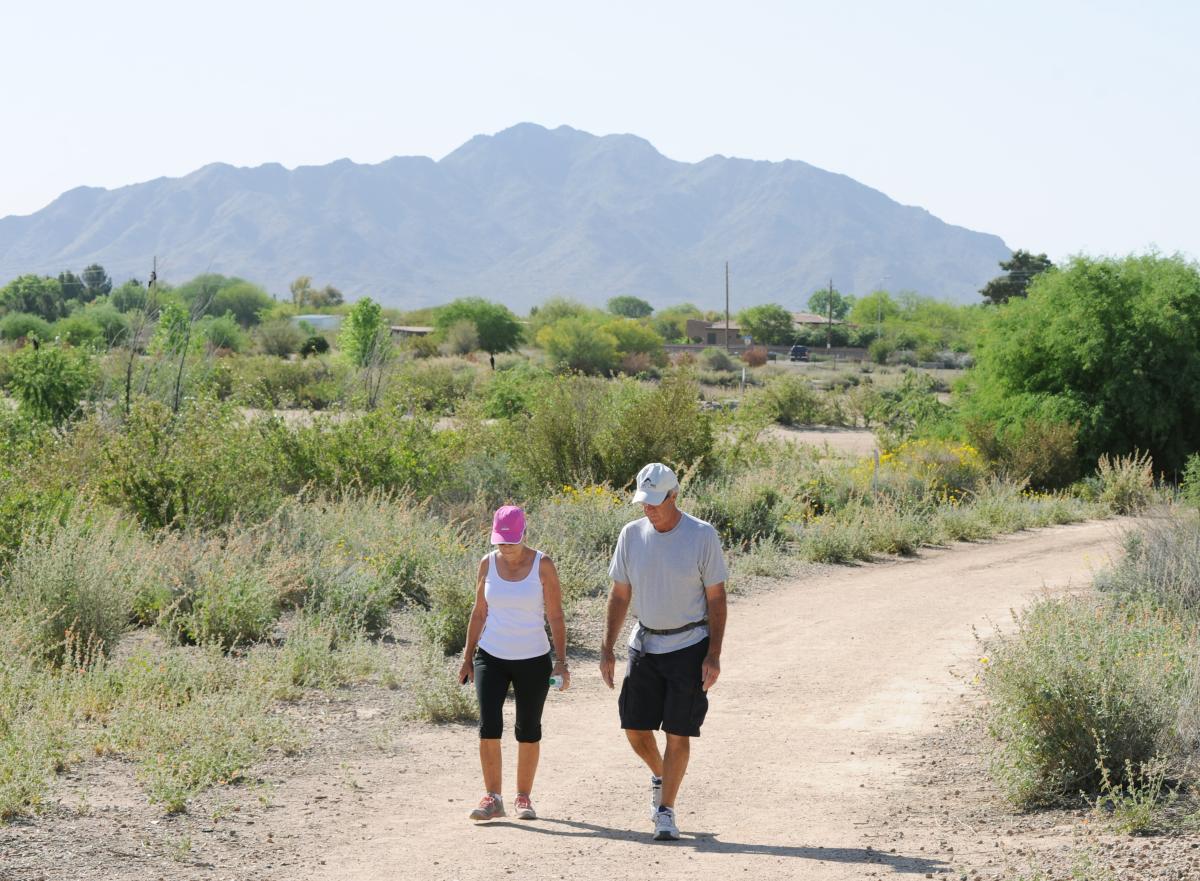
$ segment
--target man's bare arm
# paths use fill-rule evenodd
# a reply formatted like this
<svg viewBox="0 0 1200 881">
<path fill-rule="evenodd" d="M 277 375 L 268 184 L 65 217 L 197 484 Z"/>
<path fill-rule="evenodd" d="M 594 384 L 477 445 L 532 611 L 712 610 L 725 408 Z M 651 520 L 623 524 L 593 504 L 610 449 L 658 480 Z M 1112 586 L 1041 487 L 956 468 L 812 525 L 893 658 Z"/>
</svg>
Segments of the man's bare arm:
<svg viewBox="0 0 1200 881">
<path fill-rule="evenodd" d="M 725 586 L 723 582 L 706 588 L 708 610 L 709 648 L 702 666 L 702 687 L 706 691 L 716 682 L 720 674 L 720 660 L 727 619 L 727 606 Z"/>
<path fill-rule="evenodd" d="M 614 581 L 611 589 L 607 609 L 606 629 L 601 648 L 600 669 L 603 681 L 610 689 L 614 687 L 615 665 L 614 645 L 624 624 L 632 593 L 631 585 Z"/>
</svg>

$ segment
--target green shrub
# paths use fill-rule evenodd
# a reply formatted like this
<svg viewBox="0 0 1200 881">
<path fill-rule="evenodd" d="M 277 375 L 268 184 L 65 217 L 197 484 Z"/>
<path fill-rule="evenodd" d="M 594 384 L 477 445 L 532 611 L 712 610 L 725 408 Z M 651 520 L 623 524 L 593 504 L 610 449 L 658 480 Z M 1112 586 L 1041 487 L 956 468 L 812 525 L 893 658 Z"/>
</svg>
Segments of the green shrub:
<svg viewBox="0 0 1200 881">
<path fill-rule="evenodd" d="M 73 513 L 63 526 L 54 525 L 28 536 L 12 560 L 2 601 L 7 615 L 22 622 L 24 648 L 32 657 L 54 666 L 66 664 L 84 668 L 111 652 L 126 629 L 131 616 L 134 585 L 142 543 L 112 515 L 99 519 L 84 510 Z"/>
<path fill-rule="evenodd" d="M 1124 768 L 1146 768 L 1171 737 L 1178 716 L 1179 696 L 1186 682 L 1186 665 L 1196 634 L 1150 605 L 1120 605 L 1077 597 L 1041 600 L 1020 616 L 1016 635 L 997 637 L 989 656 L 981 660 L 983 682 L 991 703 L 991 730 L 1002 744 L 993 769 L 1007 796 L 1021 808 L 1058 803 L 1084 792 L 1097 793 L 1102 780 L 1097 761 L 1102 755 L 1117 784 L 1123 782 Z"/>
<path fill-rule="evenodd" d="M 757 480 L 751 478 L 727 479 L 693 485 L 682 501 L 692 514 L 712 524 L 717 530 L 726 546 L 739 546 L 745 550 L 762 541 L 774 542 L 784 538 L 784 524 L 791 511 L 788 501 L 772 479 Z"/>
<path fill-rule="evenodd" d="M 465 722 L 477 719 L 478 715 L 474 694 L 470 687 L 460 685 L 445 660 L 435 651 L 428 651 L 422 654 L 416 672 L 416 677 L 412 684 L 415 703 L 415 716 L 421 720 L 434 723 Z"/>
<path fill-rule="evenodd" d="M 247 341 L 246 335 L 232 313 L 227 312 L 220 316 L 206 319 L 201 326 L 201 334 L 210 347 L 214 349 L 224 349 L 233 352 L 241 352 L 246 347 Z"/>
<path fill-rule="evenodd" d="M 227 650 L 261 641 L 271 632 L 280 613 L 280 587 L 272 580 L 270 564 L 262 557 L 251 535 L 242 535 L 234 542 L 211 541 L 197 547 L 186 561 L 186 565 L 174 574 L 172 605 L 161 616 L 160 623 L 169 634 L 184 644 L 211 645 Z"/>
<path fill-rule="evenodd" d="M 1147 523 L 1125 535 L 1125 554 L 1115 566 L 1099 575 L 1096 581 L 1097 588 L 1129 600 L 1145 600 L 1181 616 L 1200 617 L 1200 523 L 1195 516 L 1179 514 Z"/>
<path fill-rule="evenodd" d="M 1186 502 L 1200 508 L 1200 453 L 1191 456 L 1187 459 L 1180 486 L 1180 496 Z"/>
<path fill-rule="evenodd" d="M 29 344 L 10 358 L 11 377 L 9 385 L 24 412 L 39 420 L 58 426 L 76 413 L 85 395 L 92 386 L 97 373 L 94 359 L 82 350 L 50 345 L 34 346 Z"/>
<path fill-rule="evenodd" d="M 549 378 L 549 374 L 542 370 L 529 366 L 527 362 L 522 362 L 522 366 L 496 371 L 482 387 L 483 407 L 483 415 L 488 418 L 505 419 L 529 413 L 534 401 Z"/>
<path fill-rule="evenodd" d="M 786 374 L 771 379 L 762 389 L 750 396 L 749 407 L 762 407 L 772 421 L 788 426 L 806 424 L 827 424 L 829 420 L 829 410 L 821 394 L 815 390 L 807 379 L 800 375 Z"/>
<path fill-rule="evenodd" d="M 54 338 L 50 323 L 39 316 L 27 313 L 15 312 L 6 315 L 0 319 L 0 339 L 7 341 L 13 341 L 25 338 L 36 338 L 42 341 L 48 341 Z"/>
<path fill-rule="evenodd" d="M 280 501 L 280 464 L 269 434 L 270 426 L 266 420 L 246 421 L 232 405 L 204 398 L 188 402 L 180 414 L 174 416 L 166 406 L 148 399 L 137 402 L 122 430 L 105 440 L 104 455 L 108 468 L 98 479 L 105 498 L 129 511 L 148 528 L 196 526 L 206 529 L 228 523 L 237 515 L 252 520 L 267 517 Z"/>
<path fill-rule="evenodd" d="M 286 476 L 285 487 L 291 493 L 307 486 L 314 489 L 336 489 L 355 487 L 364 490 L 431 492 L 439 486 L 449 465 L 446 454 L 447 439 L 442 437 L 425 418 L 411 417 L 397 410 L 379 410 L 341 420 L 316 419 L 309 425 L 292 429 L 276 420 L 272 424 L 273 442 Z"/>
<path fill-rule="evenodd" d="M 716 371 L 735 371 L 735 366 L 734 361 L 724 350 L 714 347 L 709 347 L 700 352 L 698 358 L 702 365 L 709 370 Z"/>
<path fill-rule="evenodd" d="M 1100 501 L 1108 505 L 1115 514 L 1128 514 L 1140 512 L 1148 506 L 1153 498 L 1154 484 L 1152 465 L 1149 454 L 1141 455 L 1135 451 L 1132 455 L 1111 458 L 1106 454 L 1100 457 L 1096 473 L 1100 483 Z"/>
<path fill-rule="evenodd" d="M 339 640 L 346 640 L 361 634 L 379 636 L 387 629 L 394 596 L 390 586 L 380 573 L 361 567 L 349 566 L 320 580 L 307 601 L 306 610 Z"/>
<path fill-rule="evenodd" d="M 294 361 L 271 357 L 244 357 L 235 360 L 234 393 L 238 400 L 248 405 L 268 409 L 284 409 L 296 407 L 317 410 L 326 409 L 343 399 L 349 375 L 345 365 L 330 359 L 316 358 Z"/>
<path fill-rule="evenodd" d="M 433 414 L 452 414 L 461 402 L 467 398 L 475 385 L 479 371 L 471 362 L 457 358 L 432 358 L 407 364 L 401 375 L 401 382 L 405 396 L 410 403 Z"/>
<path fill-rule="evenodd" d="M 868 347 L 868 354 L 872 362 L 881 365 L 887 364 L 896 347 L 894 342 L 883 338 L 878 338 L 871 342 Z"/>
<path fill-rule="evenodd" d="M 992 463 L 1015 479 L 1027 481 L 1031 486 L 1041 489 L 1057 489 L 1067 486 L 1079 477 L 1078 425 L 1067 421 L 1032 417 L 1017 424 L 1008 426 L 999 432 L 993 423 L 968 422 L 966 429 L 973 442 Z"/>
<path fill-rule="evenodd" d="M 431 572 L 427 586 L 429 606 L 420 619 L 422 633 L 428 644 L 438 649 L 444 654 L 453 654 L 462 650 L 465 644 L 470 612 L 475 599 L 478 558 L 471 555 L 462 555 L 457 558 L 443 561 Z"/>
<path fill-rule="evenodd" d="M 299 351 L 305 343 L 304 333 L 290 318 L 277 318 L 262 323 L 255 332 L 259 348 L 266 355 L 283 357 Z M 324 341 L 324 337 L 316 337 Z"/>
<path fill-rule="evenodd" d="M 51 327 L 51 332 L 54 337 L 72 346 L 81 347 L 94 347 L 104 342 L 104 332 L 100 325 L 84 312 L 80 311 L 60 319 Z"/>
</svg>

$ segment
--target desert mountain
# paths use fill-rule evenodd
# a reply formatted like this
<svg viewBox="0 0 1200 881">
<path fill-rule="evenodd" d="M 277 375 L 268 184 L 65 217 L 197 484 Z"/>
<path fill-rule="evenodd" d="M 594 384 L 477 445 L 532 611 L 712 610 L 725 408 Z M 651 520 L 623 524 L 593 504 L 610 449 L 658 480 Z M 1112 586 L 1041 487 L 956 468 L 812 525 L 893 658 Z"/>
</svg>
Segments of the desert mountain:
<svg viewBox="0 0 1200 881">
<path fill-rule="evenodd" d="M 369 295 L 388 305 L 415 307 L 473 294 L 506 302 L 520 311 L 557 293 L 599 304 L 616 294 L 635 294 L 659 306 L 687 300 L 712 309 L 724 303 L 724 260 L 731 261 L 735 308 L 770 301 L 801 309 L 811 291 L 832 281 L 842 292 L 867 293 L 887 275 L 889 290 L 909 289 L 958 302 L 979 302 L 977 291 L 1011 253 L 1000 238 L 944 223 L 921 208 L 905 206 L 850 178 L 797 161 L 769 162 L 714 156 L 694 164 L 670 160 L 641 138 L 630 135 L 596 136 L 570 128 L 521 124 L 491 136 L 479 135 L 442 159 L 396 157 L 372 166 L 343 161 L 289 170 L 275 163 L 248 169 L 213 163 L 181 178 L 163 178 L 110 190 L 88 187 L 72 189 L 35 214 L 0 218 L 0 283 L 25 272 L 53 274 L 100 261 L 118 282 L 132 275 L 144 279 L 156 254 L 163 279 L 178 282 L 205 271 L 244 276 L 283 296 L 291 279 L 303 274 L 337 285 L 351 297 Z"/>
</svg>

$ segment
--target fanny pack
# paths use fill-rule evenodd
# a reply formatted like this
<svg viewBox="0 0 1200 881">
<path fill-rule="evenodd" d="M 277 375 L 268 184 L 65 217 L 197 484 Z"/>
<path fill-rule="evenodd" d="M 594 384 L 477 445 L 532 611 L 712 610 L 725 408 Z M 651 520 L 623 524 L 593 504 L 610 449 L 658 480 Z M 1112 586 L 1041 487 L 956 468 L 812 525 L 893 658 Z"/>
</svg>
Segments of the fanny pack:
<svg viewBox="0 0 1200 881">
<path fill-rule="evenodd" d="M 690 623 L 679 627 L 667 629 L 658 629 L 650 628 L 638 622 L 644 632 L 653 635 L 666 636 L 681 633 L 703 626 L 707 626 L 708 622 L 706 619 Z"/>
</svg>

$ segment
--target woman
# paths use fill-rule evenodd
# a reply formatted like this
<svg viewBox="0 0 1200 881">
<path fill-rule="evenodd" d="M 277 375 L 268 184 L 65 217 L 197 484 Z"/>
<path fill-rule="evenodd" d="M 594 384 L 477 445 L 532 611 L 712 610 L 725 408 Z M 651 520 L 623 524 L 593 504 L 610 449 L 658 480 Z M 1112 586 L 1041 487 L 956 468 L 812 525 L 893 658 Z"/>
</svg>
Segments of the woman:
<svg viewBox="0 0 1200 881">
<path fill-rule="evenodd" d="M 569 687 L 570 678 L 566 660 L 566 639 L 559 580 L 553 561 L 523 543 L 526 524 L 523 510 L 509 505 L 495 511 L 491 541 L 497 548 L 481 560 L 478 572 L 476 597 L 471 615 L 459 680 L 474 682 L 479 703 L 480 723 L 480 757 L 486 793 L 469 817 L 475 821 L 503 817 L 501 744 L 503 704 L 511 684 L 515 693 L 516 712 L 515 733 L 518 742 L 516 816 L 521 819 L 536 819 L 531 794 L 540 753 L 541 717 L 551 675 L 562 677 L 562 689 Z M 554 663 L 544 627 L 548 620 L 554 643 Z"/>
</svg>

